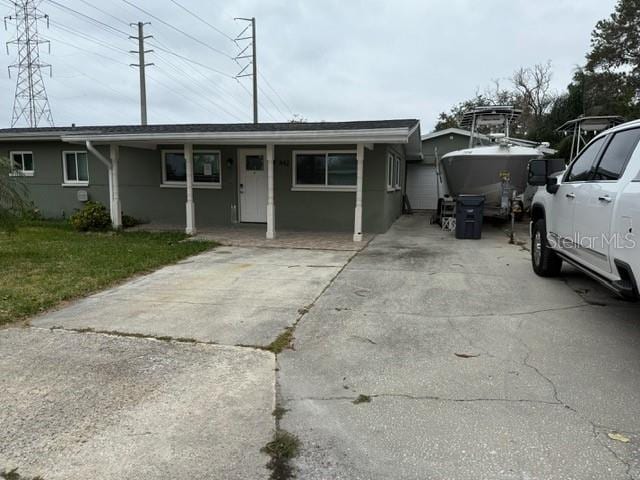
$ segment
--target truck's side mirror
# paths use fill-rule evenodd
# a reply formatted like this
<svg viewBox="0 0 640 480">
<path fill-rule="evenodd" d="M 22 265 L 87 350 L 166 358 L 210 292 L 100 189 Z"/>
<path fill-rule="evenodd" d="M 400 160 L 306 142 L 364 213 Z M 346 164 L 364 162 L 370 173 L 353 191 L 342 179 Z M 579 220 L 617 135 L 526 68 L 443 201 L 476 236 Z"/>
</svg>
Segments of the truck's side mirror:
<svg viewBox="0 0 640 480">
<path fill-rule="evenodd" d="M 558 184 L 558 179 L 557 177 L 553 177 L 549 176 L 547 180 L 546 187 L 547 192 L 551 194 L 556 194 L 558 191 L 560 187 Z"/>
<path fill-rule="evenodd" d="M 547 185 L 548 177 L 548 164 L 546 160 L 542 159 L 533 159 L 529 161 L 528 170 L 528 184 L 534 186 L 543 186 Z"/>
</svg>

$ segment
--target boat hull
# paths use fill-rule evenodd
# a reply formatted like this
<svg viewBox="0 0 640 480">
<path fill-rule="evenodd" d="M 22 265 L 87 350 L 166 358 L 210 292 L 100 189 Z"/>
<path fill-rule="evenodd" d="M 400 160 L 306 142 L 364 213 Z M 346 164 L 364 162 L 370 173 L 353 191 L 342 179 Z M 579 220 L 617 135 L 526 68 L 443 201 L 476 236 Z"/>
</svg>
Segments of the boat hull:
<svg viewBox="0 0 640 480">
<path fill-rule="evenodd" d="M 490 211 L 502 210 L 503 174 L 508 173 L 510 187 L 520 194 L 525 191 L 527 184 L 528 163 L 532 159 L 541 157 L 540 152 L 532 151 L 532 153 L 523 155 L 496 154 L 480 155 L 476 154 L 472 155 L 462 153 L 457 156 L 455 151 L 442 158 L 441 164 L 446 177 L 450 195 L 455 196 L 462 194 L 485 195 L 485 207 Z"/>
</svg>

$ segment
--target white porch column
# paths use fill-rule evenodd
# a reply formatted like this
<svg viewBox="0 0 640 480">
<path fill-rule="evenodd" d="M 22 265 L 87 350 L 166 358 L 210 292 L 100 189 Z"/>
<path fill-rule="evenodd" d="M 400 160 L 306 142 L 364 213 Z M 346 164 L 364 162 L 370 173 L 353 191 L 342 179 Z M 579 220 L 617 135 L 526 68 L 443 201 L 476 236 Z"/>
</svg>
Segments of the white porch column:
<svg viewBox="0 0 640 480">
<path fill-rule="evenodd" d="M 362 202 L 363 180 L 363 174 L 364 152 L 365 144 L 357 144 L 357 171 L 356 196 L 354 230 L 353 240 L 356 242 L 362 241 Z"/>
<path fill-rule="evenodd" d="M 115 144 L 110 144 L 110 158 L 112 167 L 111 170 L 111 190 L 112 196 L 111 201 L 112 218 L 113 228 L 118 229 L 122 227 L 122 213 L 119 192 L 119 146 Z"/>
<path fill-rule="evenodd" d="M 185 232 L 189 235 L 193 235 L 196 233 L 195 220 L 195 206 L 193 198 L 193 144 L 184 144 L 184 154 L 186 166 L 186 187 L 187 191 L 186 212 L 186 227 Z"/>
<path fill-rule="evenodd" d="M 267 226 L 266 239 L 275 239 L 275 216 L 274 193 L 274 144 L 266 144 L 266 151 L 267 173 L 268 186 L 267 201 Z"/>
<path fill-rule="evenodd" d="M 114 199 L 113 192 L 113 170 L 111 164 L 106 168 L 108 168 L 108 179 L 109 201 L 109 206 L 110 216 L 113 228 L 117 228 L 116 225 L 116 220 L 114 204 L 113 197 Z"/>
</svg>

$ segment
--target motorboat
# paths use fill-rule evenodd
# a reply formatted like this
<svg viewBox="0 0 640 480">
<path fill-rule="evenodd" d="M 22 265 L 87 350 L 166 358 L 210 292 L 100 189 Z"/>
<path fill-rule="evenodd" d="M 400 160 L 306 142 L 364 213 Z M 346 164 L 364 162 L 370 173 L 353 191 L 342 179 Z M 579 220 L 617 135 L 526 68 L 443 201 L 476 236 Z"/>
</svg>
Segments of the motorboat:
<svg viewBox="0 0 640 480">
<path fill-rule="evenodd" d="M 449 194 L 454 197 L 464 194 L 483 195 L 485 198 L 484 215 L 503 218 L 508 218 L 512 211 L 513 202 L 522 195 L 527 187 L 527 172 L 529 160 L 543 157 L 541 149 L 534 146 L 519 145 L 509 140 L 509 133 L 522 111 L 511 106 L 488 106 L 475 108 L 464 114 L 460 126 L 471 130 L 468 149 L 451 152 L 443 156 L 439 162 L 448 186 Z M 487 135 L 477 133 L 480 127 L 493 131 Z M 487 138 L 491 140 L 489 145 L 477 145 L 479 141 Z M 497 129 L 502 129 L 504 133 L 497 133 Z"/>
<path fill-rule="evenodd" d="M 580 116 L 577 118 L 566 122 L 555 130 L 566 135 L 572 135 L 571 152 L 567 163 L 570 163 L 594 136 L 603 131 L 625 122 L 625 120 L 622 116 L 614 115 L 604 115 L 600 116 Z"/>
</svg>

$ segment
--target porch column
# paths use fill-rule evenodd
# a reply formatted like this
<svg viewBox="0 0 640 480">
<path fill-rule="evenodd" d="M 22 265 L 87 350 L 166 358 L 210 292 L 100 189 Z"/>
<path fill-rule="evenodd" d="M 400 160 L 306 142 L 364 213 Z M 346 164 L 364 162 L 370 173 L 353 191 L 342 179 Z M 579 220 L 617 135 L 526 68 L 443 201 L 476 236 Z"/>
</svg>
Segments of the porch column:
<svg viewBox="0 0 640 480">
<path fill-rule="evenodd" d="M 110 144 L 110 158 L 112 167 L 111 170 L 111 190 L 112 196 L 111 200 L 112 204 L 111 208 L 112 212 L 112 221 L 114 229 L 118 229 L 122 227 L 122 213 L 119 192 L 119 146 L 115 144 Z"/>
<path fill-rule="evenodd" d="M 186 167 L 186 187 L 187 191 L 186 212 L 186 227 L 185 232 L 189 235 L 195 235 L 196 231 L 195 222 L 195 206 L 193 198 L 193 144 L 184 144 L 184 155 Z"/>
<path fill-rule="evenodd" d="M 266 239 L 275 239 L 275 216 L 274 193 L 274 144 L 266 144 L 266 151 L 267 173 L 268 188 L 267 199 L 267 226 Z"/>
<path fill-rule="evenodd" d="M 362 202 L 363 180 L 364 147 L 364 144 L 357 144 L 357 172 L 356 193 L 355 216 L 353 241 L 357 242 L 362 241 Z"/>
</svg>

